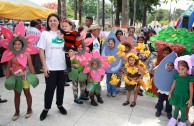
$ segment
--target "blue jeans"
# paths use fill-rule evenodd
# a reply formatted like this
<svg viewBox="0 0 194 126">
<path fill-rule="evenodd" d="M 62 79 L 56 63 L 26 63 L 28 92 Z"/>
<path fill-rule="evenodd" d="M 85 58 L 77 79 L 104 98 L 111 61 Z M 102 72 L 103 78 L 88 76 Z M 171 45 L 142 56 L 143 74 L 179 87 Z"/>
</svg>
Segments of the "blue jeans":
<svg viewBox="0 0 194 126">
<path fill-rule="evenodd" d="M 112 73 L 107 73 L 106 79 L 107 87 L 107 91 L 108 93 L 112 93 L 112 94 L 116 93 L 117 85 L 114 85 L 114 86 L 110 84 Z"/>
</svg>

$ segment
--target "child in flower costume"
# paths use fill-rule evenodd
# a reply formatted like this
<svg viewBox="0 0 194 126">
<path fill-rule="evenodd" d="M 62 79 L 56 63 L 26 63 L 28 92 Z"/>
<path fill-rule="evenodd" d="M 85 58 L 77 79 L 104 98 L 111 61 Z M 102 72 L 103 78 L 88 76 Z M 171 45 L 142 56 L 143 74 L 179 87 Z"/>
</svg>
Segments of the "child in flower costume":
<svg viewBox="0 0 194 126">
<path fill-rule="evenodd" d="M 4 27 L 1 27 L 3 35 L 7 38 L 0 41 L 0 45 L 7 49 L 3 54 L 1 61 L 2 62 L 8 62 L 6 72 L 6 79 L 7 77 L 5 84 L 6 89 L 10 90 L 14 90 L 15 94 L 15 107 L 16 111 L 13 117 L 12 118 L 13 121 L 17 120 L 19 117 L 20 112 L 19 108 L 20 102 L 20 97 L 22 88 L 26 97 L 28 107 L 27 112 L 25 116 L 25 118 L 27 118 L 31 117 L 32 113 L 32 107 L 31 109 L 32 102 L 32 98 L 30 92 L 30 83 L 33 87 L 37 86 L 39 82 L 38 78 L 34 75 L 35 73 L 34 67 L 33 67 L 31 58 L 29 54 L 34 54 L 38 53 L 38 49 L 34 46 L 32 45 L 40 38 L 36 35 L 29 35 L 25 36 L 25 28 L 23 22 L 20 22 L 16 27 L 14 33 L 8 29 Z"/>
<path fill-rule="evenodd" d="M 105 73 L 105 69 L 110 67 L 107 61 L 107 57 L 105 56 L 100 56 L 100 53 L 97 51 L 94 52 L 90 54 L 88 53 L 84 54 L 86 58 L 80 62 L 84 67 L 83 74 L 88 73 L 88 77 L 87 80 L 88 84 L 86 88 L 90 93 L 91 105 L 95 106 L 99 106 L 98 105 L 94 99 L 94 95 L 96 95 L 98 102 L 102 104 L 103 102 L 99 89 L 100 81 L 102 81 L 103 77 Z"/>
<path fill-rule="evenodd" d="M 124 103 L 122 104 L 125 106 L 129 104 L 130 102 L 129 103 L 131 92 L 132 91 L 134 91 L 134 99 L 131 105 L 130 106 L 130 107 L 134 107 L 136 105 L 137 95 L 137 85 L 139 84 L 143 86 L 144 87 L 145 87 L 145 83 L 141 80 L 144 75 L 144 71 L 140 65 L 141 65 L 143 64 L 139 64 L 139 61 L 137 55 L 130 53 L 126 57 L 128 61 L 125 65 L 125 70 L 126 70 L 125 72 L 124 79 L 126 86 L 127 87 L 125 87 L 128 92 L 127 95 L 127 101 Z"/>
</svg>

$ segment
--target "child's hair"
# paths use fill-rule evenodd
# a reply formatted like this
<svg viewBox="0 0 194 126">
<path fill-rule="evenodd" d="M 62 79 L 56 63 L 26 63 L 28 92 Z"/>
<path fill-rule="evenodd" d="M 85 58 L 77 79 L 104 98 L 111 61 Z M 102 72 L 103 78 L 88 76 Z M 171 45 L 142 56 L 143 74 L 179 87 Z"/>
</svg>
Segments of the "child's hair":
<svg viewBox="0 0 194 126">
<path fill-rule="evenodd" d="M 181 60 L 178 62 L 178 66 L 182 66 L 187 68 L 188 71 L 189 69 L 189 67 L 187 62 L 183 60 Z"/>
<path fill-rule="evenodd" d="M 21 49 L 22 47 L 23 49 L 24 45 L 23 43 L 19 38 L 18 36 L 17 39 L 13 42 L 13 46 L 16 41 L 20 41 L 22 45 Z"/>
<path fill-rule="evenodd" d="M 165 52 L 163 51 L 167 51 L 171 53 L 172 51 L 172 49 L 170 47 L 166 46 L 167 47 L 164 47 L 162 51 Z"/>
<path fill-rule="evenodd" d="M 174 66 L 174 63 L 173 62 L 168 62 L 170 63 L 166 63 L 168 64 L 166 65 L 171 64 Z"/>
<path fill-rule="evenodd" d="M 143 36 L 139 36 L 137 39 L 137 40 L 141 38 L 143 38 L 145 41 L 145 37 Z"/>
<path fill-rule="evenodd" d="M 132 56 L 128 57 L 128 61 L 129 59 L 131 57 L 135 59 L 135 64 L 133 65 L 137 66 L 139 61 L 140 60 L 136 59 Z"/>
<path fill-rule="evenodd" d="M 111 39 L 115 45 L 115 39 L 114 38 L 110 38 L 108 41 L 108 43 Z"/>
<path fill-rule="evenodd" d="M 129 48 L 130 51 L 132 48 L 131 44 L 127 42 L 125 42 L 121 44 L 124 45 L 124 46 Z"/>
<path fill-rule="evenodd" d="M 123 36 L 123 31 L 121 30 L 117 30 L 115 34 L 117 36 L 118 33 L 121 32 Z"/>
<path fill-rule="evenodd" d="M 72 25 L 72 29 L 74 27 L 74 23 L 72 21 L 68 20 L 63 20 L 62 22 L 68 23 L 71 27 Z"/>
<path fill-rule="evenodd" d="M 127 28 L 128 32 L 130 29 L 134 29 L 135 32 L 135 27 L 131 26 Z"/>
</svg>

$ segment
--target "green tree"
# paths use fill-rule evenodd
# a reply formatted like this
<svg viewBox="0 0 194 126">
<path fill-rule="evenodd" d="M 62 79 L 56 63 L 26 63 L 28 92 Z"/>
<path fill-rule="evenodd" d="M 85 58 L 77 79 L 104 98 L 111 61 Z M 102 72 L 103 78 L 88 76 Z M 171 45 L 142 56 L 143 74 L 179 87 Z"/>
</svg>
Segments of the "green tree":
<svg viewBox="0 0 194 126">
<path fill-rule="evenodd" d="M 177 19 L 182 15 L 185 11 L 180 8 L 177 8 L 174 13 L 174 18 Z"/>
<path fill-rule="evenodd" d="M 164 9 L 160 9 L 156 11 L 157 12 L 151 13 L 149 14 L 147 19 L 147 23 L 151 23 L 151 20 L 152 22 L 155 18 L 155 13 L 156 15 L 156 21 L 160 21 L 159 22 L 168 20 L 169 15 L 169 11 Z"/>
</svg>

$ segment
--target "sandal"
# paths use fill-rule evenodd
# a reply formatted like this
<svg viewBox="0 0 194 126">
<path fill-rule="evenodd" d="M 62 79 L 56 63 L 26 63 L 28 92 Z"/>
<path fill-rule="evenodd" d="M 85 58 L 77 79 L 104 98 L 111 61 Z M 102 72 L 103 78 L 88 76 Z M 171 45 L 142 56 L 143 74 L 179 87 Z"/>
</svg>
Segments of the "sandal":
<svg viewBox="0 0 194 126">
<path fill-rule="evenodd" d="M 130 102 L 129 101 L 125 101 L 127 102 L 123 103 L 123 106 L 129 105 Z"/>
<path fill-rule="evenodd" d="M 131 107 L 133 107 L 137 104 L 134 102 L 132 102 L 130 106 Z"/>
</svg>

